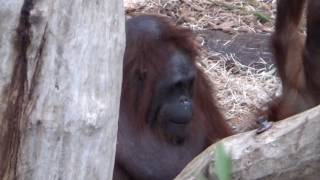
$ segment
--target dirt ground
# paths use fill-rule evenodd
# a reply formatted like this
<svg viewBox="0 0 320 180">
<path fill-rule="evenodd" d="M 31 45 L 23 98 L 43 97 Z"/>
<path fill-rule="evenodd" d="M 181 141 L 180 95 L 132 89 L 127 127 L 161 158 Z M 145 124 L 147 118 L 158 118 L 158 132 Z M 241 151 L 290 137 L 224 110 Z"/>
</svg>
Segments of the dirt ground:
<svg viewBox="0 0 320 180">
<path fill-rule="evenodd" d="M 199 35 L 204 39 L 203 47 L 209 52 L 214 52 L 219 54 L 219 56 L 226 56 L 229 54 L 233 54 L 242 65 L 254 68 L 258 70 L 265 67 L 273 67 L 273 60 L 272 51 L 270 45 L 270 34 L 248 33 L 236 34 L 232 34 L 226 33 L 222 31 L 216 30 L 206 30 L 204 31 L 198 31 Z M 237 132 L 244 132 L 256 128 L 255 118 L 256 108 L 251 111 L 241 115 L 241 117 L 237 117 L 231 118 L 228 122 L 233 128 Z M 262 58 L 267 65 L 260 63 Z M 229 66 L 233 66 L 234 62 L 230 62 Z M 211 78 L 214 84 L 215 84 L 214 79 Z M 258 94 L 253 95 L 258 97 Z M 228 69 L 228 65 L 226 68 Z"/>
<path fill-rule="evenodd" d="M 237 34 L 232 34 L 226 33 L 222 31 L 216 30 L 207 30 L 203 31 L 199 31 L 200 36 L 204 37 L 206 43 L 202 46 L 209 51 L 218 52 L 226 55 L 231 53 L 238 57 L 239 62 L 244 65 L 253 67 L 257 68 L 261 68 L 261 64 L 257 63 L 261 58 L 265 60 L 267 64 L 272 64 L 272 54 L 269 41 L 270 34 L 247 33 Z"/>
</svg>

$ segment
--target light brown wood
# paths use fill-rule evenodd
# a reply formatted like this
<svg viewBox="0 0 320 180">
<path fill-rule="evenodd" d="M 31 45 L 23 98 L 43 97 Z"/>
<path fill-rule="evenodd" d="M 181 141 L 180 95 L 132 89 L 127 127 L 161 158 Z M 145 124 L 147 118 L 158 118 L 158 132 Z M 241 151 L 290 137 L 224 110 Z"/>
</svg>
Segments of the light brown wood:
<svg viewBox="0 0 320 180">
<path fill-rule="evenodd" d="M 259 135 L 252 131 L 235 135 L 222 140 L 228 153 L 230 153 L 232 161 L 232 179 L 271 179 L 284 180 L 293 179 L 318 180 L 320 176 L 320 106 L 319 106 L 302 113 L 286 119 L 274 124 L 271 129 Z M 214 169 L 214 150 L 216 145 L 214 144 L 207 149 L 193 160 L 176 178 L 176 180 L 196 180 L 200 178 L 211 180 L 217 179 Z"/>
<path fill-rule="evenodd" d="M 115 151 L 119 104 L 121 88 L 123 51 L 125 46 L 124 17 L 123 0 L 46 0 L 42 1 L 30 0 L 0 0 L 0 163 L 0 179 L 4 180 L 19 179 L 35 180 L 74 179 L 80 180 L 111 179 L 113 170 Z"/>
</svg>

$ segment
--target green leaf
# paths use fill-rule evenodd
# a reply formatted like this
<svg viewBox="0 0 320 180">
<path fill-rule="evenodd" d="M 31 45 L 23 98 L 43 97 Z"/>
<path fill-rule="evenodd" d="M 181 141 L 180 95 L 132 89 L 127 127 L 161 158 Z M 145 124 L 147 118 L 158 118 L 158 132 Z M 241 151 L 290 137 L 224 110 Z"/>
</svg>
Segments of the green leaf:
<svg viewBox="0 0 320 180">
<path fill-rule="evenodd" d="M 216 173 L 218 177 L 219 180 L 230 180 L 231 178 L 231 161 L 230 157 L 227 153 L 222 143 L 218 143 L 215 152 L 215 167 Z"/>
<path fill-rule="evenodd" d="M 262 13 L 258 12 L 255 12 L 254 14 L 259 21 L 263 24 L 270 21 L 270 18 L 266 15 Z"/>
</svg>

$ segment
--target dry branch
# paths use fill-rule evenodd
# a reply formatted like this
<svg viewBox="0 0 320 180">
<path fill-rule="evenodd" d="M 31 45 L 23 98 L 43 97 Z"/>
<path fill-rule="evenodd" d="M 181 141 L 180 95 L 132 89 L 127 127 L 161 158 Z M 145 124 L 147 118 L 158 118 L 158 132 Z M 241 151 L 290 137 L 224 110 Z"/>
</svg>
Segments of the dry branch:
<svg viewBox="0 0 320 180">
<path fill-rule="evenodd" d="M 232 179 L 309 179 L 319 179 L 320 175 L 320 107 L 319 106 L 274 124 L 272 128 L 263 134 L 257 135 L 254 131 L 238 134 L 227 138 L 222 141 L 226 149 L 230 154 L 232 163 Z M 216 145 L 215 143 L 197 157 L 177 176 L 176 180 L 216 179 L 214 163 L 214 152 Z"/>
</svg>

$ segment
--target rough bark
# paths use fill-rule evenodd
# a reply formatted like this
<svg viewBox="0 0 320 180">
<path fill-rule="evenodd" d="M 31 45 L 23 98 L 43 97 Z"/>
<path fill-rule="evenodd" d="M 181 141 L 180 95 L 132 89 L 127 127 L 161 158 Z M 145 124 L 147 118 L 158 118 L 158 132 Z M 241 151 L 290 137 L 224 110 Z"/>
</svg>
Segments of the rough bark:
<svg viewBox="0 0 320 180">
<path fill-rule="evenodd" d="M 228 153 L 230 153 L 232 164 L 232 179 L 271 179 L 284 180 L 291 179 L 318 180 L 320 176 L 320 106 L 312 109 L 274 124 L 271 129 L 259 135 L 252 131 L 235 135 L 227 138 L 221 141 L 224 145 Z M 178 180 L 185 180 L 208 179 L 212 180 L 217 179 L 216 177 L 213 157 L 216 144 L 214 144 L 193 160 L 176 178 Z"/>
<path fill-rule="evenodd" d="M 113 170 L 116 140 L 117 124 L 122 74 L 122 62 L 124 47 L 124 14 L 122 0 L 15 0 L 0 0 L 0 123 L 0 180 L 23 179 L 37 180 L 50 179 L 111 179 Z"/>
</svg>

